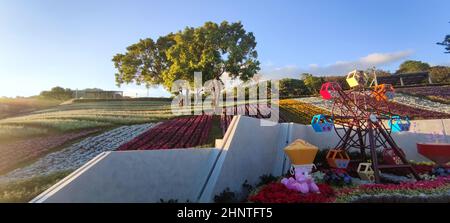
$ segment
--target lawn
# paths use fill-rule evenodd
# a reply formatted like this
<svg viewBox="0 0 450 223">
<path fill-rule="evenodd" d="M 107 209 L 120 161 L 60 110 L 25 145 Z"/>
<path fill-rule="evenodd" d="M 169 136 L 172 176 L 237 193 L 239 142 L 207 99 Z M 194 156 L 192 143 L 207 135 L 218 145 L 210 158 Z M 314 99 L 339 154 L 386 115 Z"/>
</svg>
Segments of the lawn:
<svg viewBox="0 0 450 223">
<path fill-rule="evenodd" d="M 38 136 L 47 135 L 51 135 L 68 132 L 78 131 L 97 128 L 108 128 L 116 126 L 154 122 L 171 118 L 173 116 L 170 110 L 170 102 L 166 101 L 121 101 L 80 102 L 56 106 L 51 108 L 31 112 L 25 115 L 7 118 L 0 120 L 0 143 L 5 140 L 10 139 L 21 139 Z"/>
<path fill-rule="evenodd" d="M 56 106 L 61 103 L 61 101 L 41 98 L 39 97 L 35 97 L 33 98 L 0 98 L 0 119 L 13 116 L 16 116 L 39 110 Z"/>
</svg>

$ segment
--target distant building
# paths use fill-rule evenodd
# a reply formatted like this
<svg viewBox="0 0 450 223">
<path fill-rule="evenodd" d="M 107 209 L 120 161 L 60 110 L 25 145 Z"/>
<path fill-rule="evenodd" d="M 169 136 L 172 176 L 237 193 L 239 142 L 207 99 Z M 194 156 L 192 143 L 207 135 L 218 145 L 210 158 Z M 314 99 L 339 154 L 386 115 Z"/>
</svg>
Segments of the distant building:
<svg viewBox="0 0 450 223">
<path fill-rule="evenodd" d="M 119 99 L 123 98 L 123 91 L 106 91 L 99 89 L 89 89 L 85 90 L 75 90 L 74 93 L 74 98 L 79 99 Z"/>
<path fill-rule="evenodd" d="M 396 86 L 414 85 L 418 84 L 427 83 L 431 84 L 432 82 L 430 76 L 428 72 L 418 72 L 414 73 L 410 73 L 394 74 L 389 76 L 377 77 L 377 80 L 378 84 L 390 84 Z"/>
</svg>

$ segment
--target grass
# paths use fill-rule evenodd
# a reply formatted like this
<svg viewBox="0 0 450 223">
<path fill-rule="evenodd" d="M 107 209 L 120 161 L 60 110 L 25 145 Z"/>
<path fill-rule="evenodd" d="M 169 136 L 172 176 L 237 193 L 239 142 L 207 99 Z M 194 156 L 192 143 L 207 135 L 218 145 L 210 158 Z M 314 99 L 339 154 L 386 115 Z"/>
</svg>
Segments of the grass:
<svg viewBox="0 0 450 223">
<path fill-rule="evenodd" d="M 24 202 L 28 202 L 41 193 L 65 177 L 73 171 L 69 170 L 67 171 L 58 172 L 47 175 L 36 177 L 24 180 L 21 180 L 4 184 L 0 184 L 0 203 Z"/>
<path fill-rule="evenodd" d="M 37 111 L 33 111 L 25 115 L 14 117 L 5 118 L 0 120 L 0 140 L 7 138 L 13 138 L 22 139 L 49 134 L 79 131 L 88 129 L 116 127 L 116 126 L 138 124 L 162 121 L 173 117 L 170 107 L 170 102 L 161 100 L 153 101 L 135 101 L 131 100 L 109 101 L 94 101 L 90 100 L 89 102 L 80 102 L 61 105 Z"/>
<path fill-rule="evenodd" d="M 19 98 L 15 99 L 9 98 L 0 98 L 0 119 L 8 117 L 15 116 L 35 111 L 52 107 L 56 106 L 61 103 L 61 101 L 48 99 L 39 98 L 38 96 L 33 98 Z"/>
<path fill-rule="evenodd" d="M 0 127 L 0 142 L 14 141 L 16 139 L 41 136 L 47 135 L 49 134 L 49 130 L 47 129 L 36 127 L 21 125 L 3 125 L 1 126 Z"/>
</svg>

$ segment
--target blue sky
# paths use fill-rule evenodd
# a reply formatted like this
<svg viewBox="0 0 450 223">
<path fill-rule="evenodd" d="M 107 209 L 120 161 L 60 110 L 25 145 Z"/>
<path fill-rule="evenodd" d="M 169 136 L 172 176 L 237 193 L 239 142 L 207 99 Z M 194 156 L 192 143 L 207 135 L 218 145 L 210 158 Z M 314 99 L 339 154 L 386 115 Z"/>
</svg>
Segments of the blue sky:
<svg viewBox="0 0 450 223">
<path fill-rule="evenodd" d="M 262 74 L 269 78 L 296 77 L 302 72 L 307 71 L 322 75 L 345 74 L 349 69 L 373 66 L 394 71 L 403 60 L 410 59 L 422 60 L 434 65 L 441 64 L 450 65 L 450 54 L 443 54 L 444 48 L 435 44 L 443 39 L 446 34 L 450 34 L 450 1 L 415 1 L 411 0 L 385 1 L 330 0 L 324 1 L 232 1 L 228 0 L 214 1 L 155 1 L 45 0 L 0 0 L 0 96 L 30 96 L 55 86 L 81 89 L 91 87 L 97 87 L 105 89 L 118 89 L 114 82 L 114 67 L 111 61 L 113 55 L 120 52 L 140 38 L 153 38 L 180 30 L 187 26 L 199 26 L 208 21 L 220 22 L 224 20 L 242 22 L 247 30 L 254 32 L 258 44 L 257 48 L 262 66 Z M 144 88 L 131 85 L 119 88 L 129 95 L 145 96 L 147 92 Z M 163 90 L 156 88 L 150 90 L 150 96 L 161 96 L 168 95 Z"/>
</svg>

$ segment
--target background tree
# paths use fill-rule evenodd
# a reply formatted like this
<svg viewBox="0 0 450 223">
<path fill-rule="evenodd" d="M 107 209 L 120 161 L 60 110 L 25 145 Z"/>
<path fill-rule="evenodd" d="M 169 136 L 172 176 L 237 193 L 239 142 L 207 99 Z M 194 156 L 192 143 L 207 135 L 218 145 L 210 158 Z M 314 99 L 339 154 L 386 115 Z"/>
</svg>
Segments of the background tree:
<svg viewBox="0 0 450 223">
<path fill-rule="evenodd" d="M 61 87 L 57 86 L 58 87 L 54 87 L 49 91 L 42 91 L 40 94 L 40 96 L 51 99 L 62 100 L 68 100 L 74 97 L 73 95 L 73 91 L 71 89 L 67 88 L 65 89 Z"/>
<path fill-rule="evenodd" d="M 407 60 L 401 64 L 399 68 L 396 72 L 396 74 L 403 73 L 424 72 L 427 71 L 430 69 L 430 65 L 427 63 L 420 61 L 411 60 Z"/>
<path fill-rule="evenodd" d="M 434 66 L 430 68 L 429 73 L 432 79 L 433 83 L 449 83 L 450 81 L 450 67 L 446 66 Z"/>
<path fill-rule="evenodd" d="M 281 98 L 286 98 L 299 97 L 301 96 L 310 94 L 309 90 L 305 85 L 303 81 L 303 80 L 289 78 L 285 78 L 280 80 L 279 85 L 279 93 Z"/>
<path fill-rule="evenodd" d="M 170 67 L 171 63 L 167 58 L 166 53 L 167 49 L 174 45 L 173 34 L 169 34 L 169 35 L 161 37 L 155 42 L 150 38 L 141 40 L 137 43 L 133 44 L 126 48 L 127 52 L 124 54 L 116 54 L 112 60 L 118 72 L 115 75 L 117 85 L 119 86 L 124 83 L 128 84 L 134 82 L 139 85 L 142 84 L 149 86 L 162 84 L 163 80 L 161 74 Z"/>
<path fill-rule="evenodd" d="M 174 81 L 182 79 L 187 81 L 192 84 L 194 80 L 194 72 L 202 72 L 204 82 L 212 79 L 219 80 L 223 74 L 229 75 L 233 79 L 238 78 L 243 81 L 249 80 L 259 69 L 259 62 L 257 59 L 256 42 L 253 33 L 245 30 L 240 22 L 234 23 L 229 23 L 225 21 L 219 24 L 211 22 L 207 22 L 203 26 L 195 28 L 189 26 L 183 30 L 176 33 L 161 37 L 155 43 L 149 38 L 127 47 L 127 52 L 124 54 L 117 54 L 113 59 L 114 64 L 118 71 L 116 75 L 116 82 L 118 85 L 125 83 L 135 82 L 139 84 L 144 83 L 148 85 L 155 85 L 162 84 L 166 89 L 170 90 Z"/>
<path fill-rule="evenodd" d="M 303 81 L 305 85 L 309 90 L 310 94 L 317 94 L 320 90 L 321 87 L 324 82 L 324 78 L 315 76 L 309 73 L 303 73 L 302 75 L 301 73 L 301 78 Z"/>
</svg>

